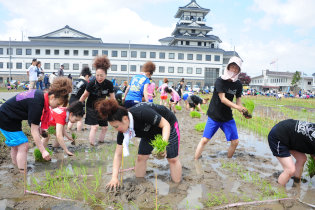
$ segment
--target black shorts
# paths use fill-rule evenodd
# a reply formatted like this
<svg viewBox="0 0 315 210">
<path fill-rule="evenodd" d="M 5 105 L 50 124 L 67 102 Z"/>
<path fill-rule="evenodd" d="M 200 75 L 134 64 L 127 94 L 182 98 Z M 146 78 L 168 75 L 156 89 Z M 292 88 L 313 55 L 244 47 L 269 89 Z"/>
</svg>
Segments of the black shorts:
<svg viewBox="0 0 315 210">
<path fill-rule="evenodd" d="M 174 101 L 171 97 L 170 102 L 174 102 Z M 177 100 L 175 104 L 178 104 L 178 102 Z"/>
<path fill-rule="evenodd" d="M 195 108 L 197 106 L 193 103 L 189 103 L 190 108 Z"/>
<path fill-rule="evenodd" d="M 99 116 L 97 112 L 97 111 L 90 107 L 86 107 L 86 113 L 85 124 L 90 125 L 98 125 L 104 127 L 104 126 L 108 126 L 108 124 L 107 120 L 102 120 Z"/>
<path fill-rule="evenodd" d="M 174 158 L 178 156 L 180 140 L 180 135 L 179 131 L 178 122 L 175 122 L 175 123 L 171 128 L 169 140 L 169 143 L 166 149 L 167 153 L 167 158 Z M 149 145 L 150 141 L 149 139 L 141 138 L 140 145 L 139 144 L 138 154 L 141 155 L 150 155 L 153 149 L 153 148 L 150 144 Z"/>
<path fill-rule="evenodd" d="M 268 136 L 268 140 L 269 146 L 274 156 L 279 157 L 290 157 L 291 155 L 289 151 L 290 150 L 287 146 L 283 144 L 277 136 L 276 133 L 276 127 L 273 127 L 270 132 Z"/>
</svg>

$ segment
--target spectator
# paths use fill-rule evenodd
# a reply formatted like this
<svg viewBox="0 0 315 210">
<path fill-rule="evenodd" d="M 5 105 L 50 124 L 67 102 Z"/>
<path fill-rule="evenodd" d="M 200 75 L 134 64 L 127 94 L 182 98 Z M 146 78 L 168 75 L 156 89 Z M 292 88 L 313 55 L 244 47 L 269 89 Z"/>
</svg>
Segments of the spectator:
<svg viewBox="0 0 315 210">
<path fill-rule="evenodd" d="M 59 77 L 64 76 L 64 67 L 63 63 L 60 67 L 60 69 L 58 71 L 58 75 Z"/>
<path fill-rule="evenodd" d="M 28 74 L 30 84 L 29 87 L 30 91 L 31 89 L 35 89 L 36 83 L 38 79 L 37 74 L 37 70 L 36 72 L 37 66 L 36 68 L 37 60 L 35 57 L 32 61 L 32 65 L 28 68 L 27 72 L 27 76 Z"/>
<path fill-rule="evenodd" d="M 49 83 L 52 84 L 54 80 L 57 76 L 56 75 L 54 71 L 49 77 Z"/>
</svg>

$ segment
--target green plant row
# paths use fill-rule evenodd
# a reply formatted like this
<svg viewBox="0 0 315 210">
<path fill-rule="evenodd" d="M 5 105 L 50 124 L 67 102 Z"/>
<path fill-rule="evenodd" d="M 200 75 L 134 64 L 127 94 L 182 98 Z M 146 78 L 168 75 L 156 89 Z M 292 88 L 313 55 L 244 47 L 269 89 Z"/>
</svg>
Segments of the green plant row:
<svg viewBox="0 0 315 210">
<path fill-rule="evenodd" d="M 204 131 L 206 124 L 206 122 L 201 122 L 203 123 L 199 123 L 195 125 L 195 130 L 199 131 L 200 132 Z"/>
<path fill-rule="evenodd" d="M 309 154 L 308 159 L 308 160 L 306 164 L 306 168 L 307 172 L 311 179 L 315 174 L 315 161 Z"/>
<path fill-rule="evenodd" d="M 175 109 L 180 111 L 181 109 L 182 111 L 182 107 L 180 105 L 176 105 L 175 108 Z"/>
<path fill-rule="evenodd" d="M 35 161 L 40 162 L 47 162 L 45 161 L 47 160 L 43 159 L 42 154 L 38 148 L 35 148 L 34 151 L 34 155 Z M 50 149 L 46 148 L 46 152 L 47 150 L 50 155 L 51 157 L 53 153 L 52 152 Z"/>
<path fill-rule="evenodd" d="M 190 114 L 191 117 L 194 118 L 200 118 L 201 116 L 201 114 L 199 112 L 195 111 L 191 111 Z"/>
</svg>

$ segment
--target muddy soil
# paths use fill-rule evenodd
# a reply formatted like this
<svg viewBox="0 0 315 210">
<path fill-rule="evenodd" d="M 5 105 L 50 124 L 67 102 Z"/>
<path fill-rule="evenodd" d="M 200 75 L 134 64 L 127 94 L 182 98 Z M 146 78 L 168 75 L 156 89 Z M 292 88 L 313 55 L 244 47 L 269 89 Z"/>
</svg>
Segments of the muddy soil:
<svg viewBox="0 0 315 210">
<path fill-rule="evenodd" d="M 273 199 L 271 195 L 266 195 L 261 184 L 254 183 L 241 175 L 257 174 L 259 181 L 278 189 L 276 184 L 277 174 L 282 168 L 272 155 L 266 140 L 245 130 L 239 129 L 239 135 L 240 143 L 232 159 L 227 159 L 227 150 L 229 145 L 226 141 L 223 132 L 219 130 L 213 138 L 207 145 L 199 161 L 194 161 L 193 157 L 196 147 L 202 136 L 201 132 L 195 131 L 194 127 L 196 123 L 205 122 L 208 116 L 204 115 L 199 119 L 192 119 L 187 111 L 182 110 L 177 113 L 181 133 L 180 152 L 180 158 L 183 168 L 183 178 L 180 184 L 173 183 L 170 178 L 168 162 L 164 160 L 158 160 L 151 157 L 148 162 L 146 177 L 141 179 L 136 178 L 133 171 L 123 172 L 123 185 L 118 191 L 106 191 L 105 186 L 110 180 L 111 176 L 104 173 L 101 178 L 101 184 L 94 195 L 105 204 L 86 202 L 80 194 L 72 201 L 65 201 L 28 194 L 23 194 L 24 185 L 23 177 L 3 154 L 9 157 L 9 153 L 4 153 L 1 147 L 0 166 L 0 209 L 10 208 L 15 209 L 154 209 L 156 204 L 155 174 L 157 176 L 158 204 L 160 209 L 210 209 L 230 203 L 245 201 L 255 201 Z M 75 153 L 75 157 L 68 157 L 59 149 L 54 149 L 53 162 L 45 163 L 35 163 L 32 155 L 33 149 L 29 149 L 28 160 L 28 166 L 27 183 L 32 186 L 32 179 L 35 178 L 41 181 L 45 180 L 45 172 L 53 173 L 58 169 L 64 167 L 74 170 L 75 165 L 87 167 L 87 174 L 94 174 L 101 167 L 104 172 L 111 172 L 113 156 L 115 148 L 116 132 L 110 127 L 106 137 L 106 142 L 93 147 L 89 145 L 87 138 L 89 130 L 79 133 L 75 146 L 71 146 L 70 142 L 66 142 L 71 151 Z M 315 178 L 311 179 L 304 173 L 305 182 L 298 184 L 290 180 L 286 187 L 285 191 L 290 198 L 298 198 L 307 203 L 315 204 Z M 296 200 L 290 200 L 265 204 L 236 207 L 233 209 L 312 209 Z M 133 167 L 137 151 L 138 139 L 135 139 L 131 151 L 132 155 L 125 158 L 124 169 Z M 234 168 L 224 167 L 224 165 L 237 166 L 242 169 L 241 173 Z M 87 179 L 88 185 L 93 185 L 92 177 Z"/>
</svg>

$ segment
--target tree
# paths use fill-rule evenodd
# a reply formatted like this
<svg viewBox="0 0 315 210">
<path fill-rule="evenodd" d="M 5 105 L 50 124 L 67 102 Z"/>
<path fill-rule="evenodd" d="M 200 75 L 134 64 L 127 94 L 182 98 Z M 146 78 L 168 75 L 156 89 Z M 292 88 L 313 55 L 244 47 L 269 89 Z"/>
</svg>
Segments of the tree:
<svg viewBox="0 0 315 210">
<path fill-rule="evenodd" d="M 245 72 L 244 74 L 243 72 L 239 74 L 239 78 L 240 82 L 244 85 L 249 85 L 249 84 L 251 81 L 250 75 L 249 77 Z"/>
<path fill-rule="evenodd" d="M 291 83 L 292 87 L 293 86 L 294 93 L 296 96 L 297 92 L 297 88 L 298 84 L 301 79 L 301 73 L 297 71 L 296 71 L 293 76 Z"/>
</svg>

